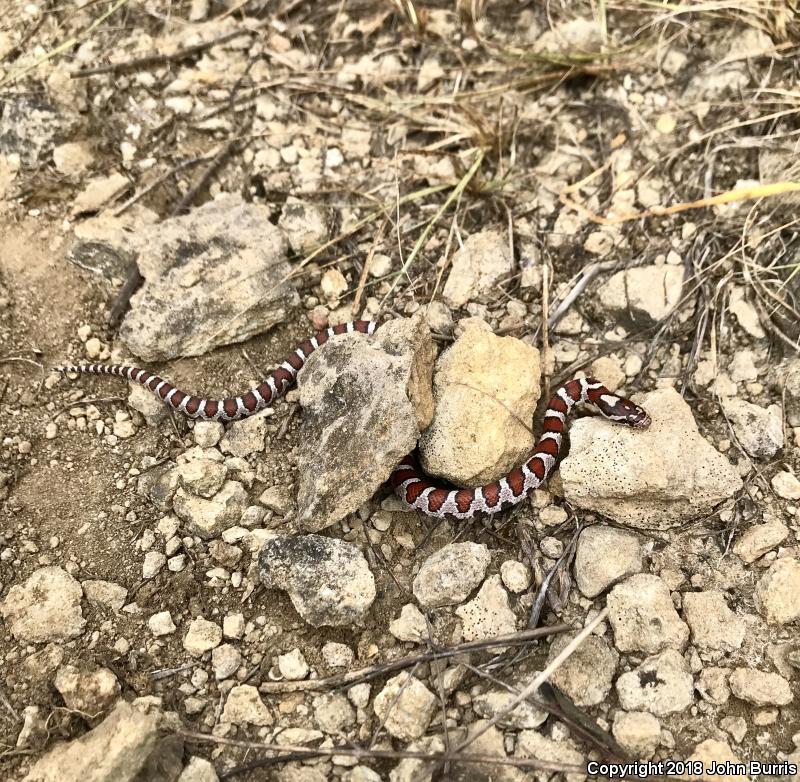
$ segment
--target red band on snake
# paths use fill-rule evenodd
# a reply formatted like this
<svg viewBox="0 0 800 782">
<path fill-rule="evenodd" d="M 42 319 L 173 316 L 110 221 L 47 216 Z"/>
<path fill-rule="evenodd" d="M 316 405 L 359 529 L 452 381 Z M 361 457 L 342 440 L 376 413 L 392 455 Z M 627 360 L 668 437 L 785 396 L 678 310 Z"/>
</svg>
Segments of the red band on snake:
<svg viewBox="0 0 800 782">
<path fill-rule="evenodd" d="M 414 453 L 405 457 L 391 474 L 390 481 L 397 494 L 406 506 L 433 518 L 471 519 L 497 513 L 520 503 L 535 489 L 545 484 L 558 459 L 568 415 L 578 402 L 593 405 L 606 419 L 637 428 L 645 428 L 651 423 L 648 414 L 636 404 L 611 392 L 597 380 L 577 377 L 558 389 L 550 401 L 544 415 L 543 432 L 531 457 L 499 480 L 481 487 L 455 489 L 438 486 L 421 469 Z M 96 364 L 73 365 L 55 368 L 62 373 L 83 373 L 116 375 L 141 385 L 175 410 L 193 419 L 224 421 L 241 420 L 262 410 L 284 395 L 295 384 L 297 375 L 310 354 L 334 335 L 356 332 L 371 335 L 378 327 L 377 322 L 358 320 L 320 331 L 302 343 L 257 387 L 241 395 L 217 400 L 202 398 L 188 394 L 157 375 L 136 366 Z"/>
</svg>

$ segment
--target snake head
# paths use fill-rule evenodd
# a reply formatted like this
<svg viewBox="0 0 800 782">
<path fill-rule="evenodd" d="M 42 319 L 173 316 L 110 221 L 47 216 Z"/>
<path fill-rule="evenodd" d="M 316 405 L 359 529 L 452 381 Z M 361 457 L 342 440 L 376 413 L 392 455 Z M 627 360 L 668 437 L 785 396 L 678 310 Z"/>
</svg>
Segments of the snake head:
<svg viewBox="0 0 800 782">
<path fill-rule="evenodd" d="M 643 408 L 628 399 L 611 394 L 602 394 L 597 401 L 596 405 L 603 415 L 610 420 L 639 429 L 645 429 L 651 425 L 651 417 Z"/>
</svg>

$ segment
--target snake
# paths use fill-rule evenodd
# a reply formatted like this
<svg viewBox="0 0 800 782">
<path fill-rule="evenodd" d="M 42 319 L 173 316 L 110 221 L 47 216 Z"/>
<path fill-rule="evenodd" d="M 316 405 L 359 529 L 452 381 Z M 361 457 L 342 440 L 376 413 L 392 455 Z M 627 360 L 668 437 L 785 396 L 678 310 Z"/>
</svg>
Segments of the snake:
<svg viewBox="0 0 800 782">
<path fill-rule="evenodd" d="M 592 406 L 609 421 L 644 430 L 652 423 L 649 414 L 634 402 L 614 393 L 595 378 L 576 377 L 557 389 L 544 412 L 542 432 L 531 457 L 496 481 L 474 488 L 449 488 L 437 484 L 423 471 L 416 450 L 404 457 L 391 473 L 389 482 L 405 507 L 436 519 L 468 520 L 493 515 L 519 504 L 535 490 L 546 483 L 559 457 L 569 415 L 580 402 Z M 84 364 L 60 366 L 53 369 L 65 375 L 80 373 L 114 375 L 139 384 L 175 411 L 195 420 L 226 422 L 242 420 L 271 405 L 296 384 L 297 376 L 310 355 L 334 336 L 352 333 L 372 335 L 379 325 L 376 321 L 356 320 L 320 330 L 299 344 L 265 380 L 244 394 L 220 399 L 208 399 L 186 393 L 155 373 L 135 366 L 112 364 Z"/>
</svg>

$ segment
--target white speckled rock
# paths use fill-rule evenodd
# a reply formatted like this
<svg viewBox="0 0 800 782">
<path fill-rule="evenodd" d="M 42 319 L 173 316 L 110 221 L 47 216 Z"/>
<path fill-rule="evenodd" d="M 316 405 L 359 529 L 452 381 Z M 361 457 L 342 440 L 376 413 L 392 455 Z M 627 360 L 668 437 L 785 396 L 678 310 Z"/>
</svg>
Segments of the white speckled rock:
<svg viewBox="0 0 800 782">
<path fill-rule="evenodd" d="M 733 549 L 735 554 L 744 562 L 749 564 L 758 559 L 766 553 L 779 545 L 789 536 L 789 528 L 777 519 L 770 519 L 764 523 L 754 525 L 746 529 L 734 544 Z"/>
<path fill-rule="evenodd" d="M 794 701 L 790 683 L 783 677 L 777 674 L 749 668 L 739 667 L 734 670 L 729 679 L 729 684 L 732 694 L 736 697 L 759 706 L 766 706 L 770 705 L 783 706 Z"/>
<path fill-rule="evenodd" d="M 205 652 L 215 648 L 219 645 L 222 639 L 222 628 L 217 624 L 207 620 L 201 616 L 194 619 L 191 623 L 183 643 L 184 649 L 193 656 L 199 657 Z"/>
<path fill-rule="evenodd" d="M 500 575 L 493 575 L 486 579 L 483 585 L 474 599 L 456 609 L 455 613 L 462 620 L 463 636 L 466 641 L 491 638 L 497 636 L 515 632 L 516 628 L 516 617 L 509 604 L 508 594 L 502 586 Z"/>
<path fill-rule="evenodd" d="M 680 653 L 673 649 L 668 649 L 656 656 L 647 658 L 637 669 L 624 673 L 617 679 L 616 687 L 620 702 L 623 708 L 629 711 L 646 711 L 658 716 L 684 711 L 692 704 L 694 689 L 692 675 L 688 672 L 686 663 Z"/>
<path fill-rule="evenodd" d="M 470 542 L 447 544 L 427 558 L 421 567 L 413 583 L 413 591 L 416 598 L 423 607 L 432 608 L 458 604 L 464 601 L 482 582 L 491 559 L 491 555 L 485 545 Z"/>
<path fill-rule="evenodd" d="M 574 422 L 570 430 L 570 452 L 558 469 L 564 497 L 578 507 L 600 512 L 622 524 L 643 528 L 666 529 L 707 512 L 740 489 L 743 482 L 727 459 L 700 436 L 690 408 L 673 388 L 658 389 L 635 400 L 651 414 L 653 421 L 648 431 L 636 430 L 595 417 L 586 417 Z"/>
<path fill-rule="evenodd" d="M 744 639 L 746 628 L 744 621 L 730 610 L 722 593 L 715 590 L 703 592 L 688 592 L 683 595 L 683 611 L 692 634 L 692 641 L 697 647 L 732 651 L 740 648 Z"/>
<path fill-rule="evenodd" d="M 616 648 L 623 652 L 638 651 L 653 654 L 667 648 L 684 649 L 689 637 L 689 628 L 679 617 L 672 601 L 669 589 L 664 581 L 657 576 L 649 574 L 637 574 L 614 587 L 607 597 L 607 605 L 609 609 L 609 619 L 613 629 Z"/>
<path fill-rule="evenodd" d="M 384 724 L 386 731 L 391 735 L 404 741 L 408 741 L 419 738 L 425 733 L 432 718 L 437 701 L 436 696 L 419 680 L 407 673 L 403 672 L 389 680 L 380 692 L 376 695 L 373 706 L 375 713 Z"/>
</svg>

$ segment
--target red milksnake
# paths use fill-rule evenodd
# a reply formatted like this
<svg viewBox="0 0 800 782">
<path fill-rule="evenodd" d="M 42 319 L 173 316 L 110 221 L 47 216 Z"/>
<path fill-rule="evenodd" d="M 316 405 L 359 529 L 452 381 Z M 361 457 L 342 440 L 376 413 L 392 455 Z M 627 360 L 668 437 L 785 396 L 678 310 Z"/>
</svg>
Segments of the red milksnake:
<svg viewBox="0 0 800 782">
<path fill-rule="evenodd" d="M 546 482 L 559 456 L 567 416 L 577 403 L 587 403 L 596 407 L 605 418 L 636 428 L 647 428 L 651 419 L 643 409 L 629 400 L 615 395 L 595 379 L 578 378 L 570 381 L 556 391 L 549 403 L 544 416 L 543 431 L 533 456 L 498 481 L 476 488 L 449 489 L 437 486 L 421 471 L 415 453 L 407 455 L 390 475 L 391 484 L 405 505 L 430 517 L 468 519 L 494 514 L 517 504 Z M 224 421 L 240 420 L 260 411 L 282 396 L 294 385 L 298 373 L 311 353 L 334 335 L 356 332 L 371 335 L 378 326 L 377 322 L 358 320 L 320 331 L 299 345 L 270 376 L 255 388 L 242 395 L 218 400 L 210 400 L 187 394 L 153 373 L 133 366 L 94 364 L 57 367 L 61 373 L 84 373 L 116 375 L 138 383 L 176 410 L 193 419 Z"/>
</svg>

